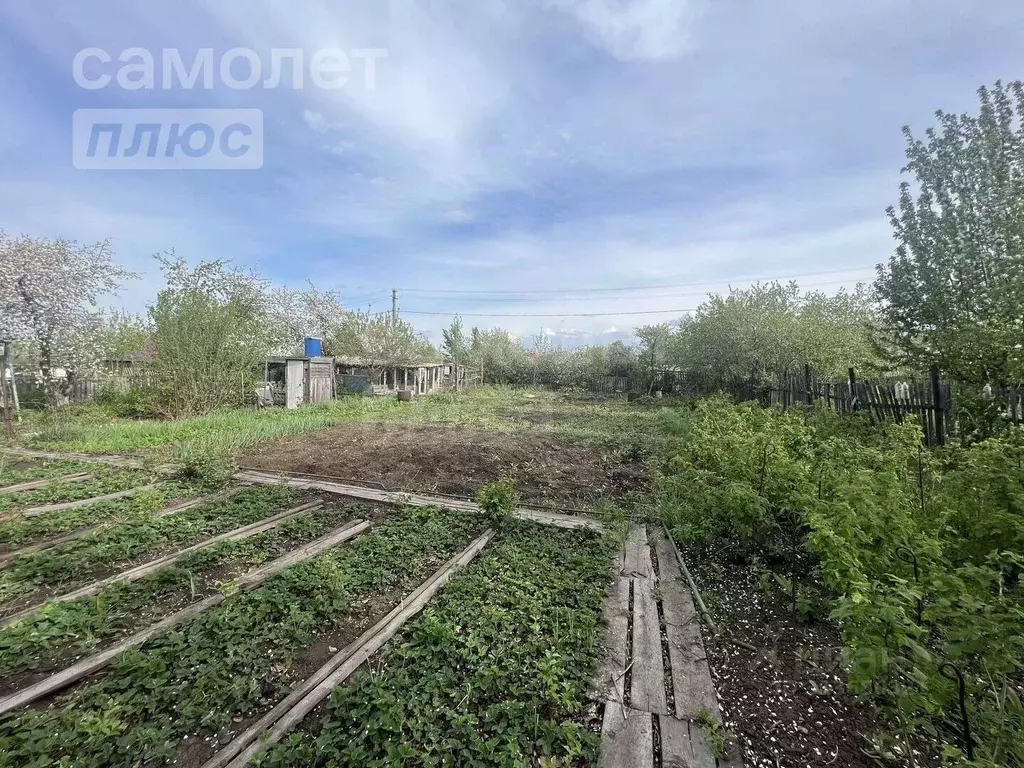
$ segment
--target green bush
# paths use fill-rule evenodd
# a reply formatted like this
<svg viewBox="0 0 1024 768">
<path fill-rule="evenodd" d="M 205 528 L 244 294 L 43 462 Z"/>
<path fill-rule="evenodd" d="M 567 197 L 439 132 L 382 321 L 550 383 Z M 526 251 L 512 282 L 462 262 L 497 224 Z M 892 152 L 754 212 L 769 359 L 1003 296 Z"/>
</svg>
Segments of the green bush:
<svg viewBox="0 0 1024 768">
<path fill-rule="evenodd" d="M 692 412 L 664 412 L 661 423 L 673 437 L 656 482 L 662 514 L 673 535 L 680 540 L 729 540 L 733 553 L 802 575 L 802 586 L 831 601 L 833 617 L 841 623 L 851 688 L 871 698 L 887 716 L 898 740 L 910 732 L 926 743 L 939 744 L 947 761 L 964 764 L 956 686 L 939 672 L 947 662 L 962 670 L 967 684 L 968 710 L 977 744 L 975 766 L 1024 765 L 1024 714 L 1018 686 L 1024 671 L 1024 600 L 1019 583 L 1024 564 L 1024 431 L 1009 429 L 1001 438 L 933 451 L 924 449 L 917 424 L 873 426 L 864 418 L 847 418 L 822 410 L 803 416 L 713 399 L 697 403 Z"/>
<path fill-rule="evenodd" d="M 506 479 L 501 481 L 487 484 L 478 492 L 476 500 L 483 510 L 492 525 L 499 527 L 503 526 L 509 517 L 515 510 L 519 503 L 519 498 L 513 479 Z"/>
</svg>

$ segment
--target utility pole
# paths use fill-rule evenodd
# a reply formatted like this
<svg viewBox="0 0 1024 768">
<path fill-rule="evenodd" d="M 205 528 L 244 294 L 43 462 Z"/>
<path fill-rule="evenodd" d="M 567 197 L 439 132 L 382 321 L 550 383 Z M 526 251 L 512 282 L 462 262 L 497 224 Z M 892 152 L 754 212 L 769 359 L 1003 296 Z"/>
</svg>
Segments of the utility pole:
<svg viewBox="0 0 1024 768">
<path fill-rule="evenodd" d="M 398 298 L 397 289 L 392 289 L 392 321 L 393 325 L 397 325 L 398 313 Z"/>
</svg>

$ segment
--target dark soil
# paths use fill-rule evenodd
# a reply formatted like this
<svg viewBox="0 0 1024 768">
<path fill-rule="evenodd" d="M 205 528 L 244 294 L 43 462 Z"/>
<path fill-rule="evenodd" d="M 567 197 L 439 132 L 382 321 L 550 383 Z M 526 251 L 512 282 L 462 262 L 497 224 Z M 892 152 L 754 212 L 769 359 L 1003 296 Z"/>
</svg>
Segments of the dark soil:
<svg viewBox="0 0 1024 768">
<path fill-rule="evenodd" d="M 644 486 L 646 478 L 641 462 L 625 463 L 620 459 L 550 436 L 525 433 L 512 434 L 441 426 L 417 427 L 376 424 L 352 424 L 313 433 L 285 437 L 266 443 L 239 456 L 240 465 L 257 469 L 329 476 L 361 484 L 379 484 L 387 490 L 442 494 L 469 499 L 486 483 L 512 477 L 524 503 L 584 507 L 601 498 L 617 498 Z"/>
<path fill-rule="evenodd" d="M 740 738 L 746 768 L 876 768 L 880 763 L 867 755 L 871 735 L 882 728 L 870 709 L 857 701 L 844 684 L 845 673 L 839 662 L 841 638 L 838 628 L 826 620 L 803 621 L 792 610 L 792 604 L 777 585 L 766 590 L 749 566 L 713 561 L 704 553 L 691 552 L 686 556 L 701 593 L 722 629 L 738 640 L 758 648 L 757 653 L 705 632 L 708 658 L 727 728 Z"/>
</svg>

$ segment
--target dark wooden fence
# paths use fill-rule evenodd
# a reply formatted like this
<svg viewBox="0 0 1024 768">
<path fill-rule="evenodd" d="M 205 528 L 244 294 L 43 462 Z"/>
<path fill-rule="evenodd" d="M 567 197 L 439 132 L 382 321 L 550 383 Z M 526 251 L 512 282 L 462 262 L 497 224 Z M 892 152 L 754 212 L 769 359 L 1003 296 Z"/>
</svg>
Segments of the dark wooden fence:
<svg viewBox="0 0 1024 768">
<path fill-rule="evenodd" d="M 632 381 L 620 391 L 660 391 L 666 394 L 695 397 L 724 393 L 739 401 L 756 401 L 765 406 L 786 410 L 795 407 L 806 407 L 818 401 L 838 413 L 864 413 L 876 422 L 901 423 L 910 418 L 920 422 L 927 445 L 944 445 L 959 427 L 954 383 L 941 378 L 937 367 L 933 366 L 928 378 L 859 378 L 855 369 L 849 369 L 847 377 L 841 380 L 817 376 L 810 368 L 767 375 L 754 371 L 748 376 L 722 377 L 699 371 L 662 370 L 654 372 L 652 387 L 650 374 L 643 382 Z M 1024 387 L 989 387 L 978 393 L 992 402 L 1000 418 L 1012 424 L 1024 424 Z"/>
</svg>

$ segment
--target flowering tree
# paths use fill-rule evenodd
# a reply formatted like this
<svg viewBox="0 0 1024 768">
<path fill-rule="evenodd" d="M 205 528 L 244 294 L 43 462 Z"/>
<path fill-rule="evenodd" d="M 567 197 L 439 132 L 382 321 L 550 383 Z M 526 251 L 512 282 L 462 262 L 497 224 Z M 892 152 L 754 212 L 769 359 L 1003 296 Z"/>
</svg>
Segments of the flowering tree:
<svg viewBox="0 0 1024 768">
<path fill-rule="evenodd" d="M 924 369 L 933 362 L 962 382 L 1024 381 L 1024 353 L 1020 341 L 1024 332 L 1024 82 L 979 89 L 979 115 L 937 113 L 938 126 L 926 130 L 924 140 L 915 139 L 909 128 L 903 129 L 907 142 L 907 172 L 913 179 L 901 185 L 899 204 L 888 212 L 898 246 L 887 264 L 881 265 L 875 286 L 882 305 L 882 320 L 902 363 Z"/>
<path fill-rule="evenodd" d="M 58 366 L 67 370 L 66 381 L 93 368 L 102 352 L 100 315 L 95 309 L 99 297 L 116 291 L 124 281 L 137 276 L 115 263 L 109 241 L 87 245 L 64 239 L 35 238 L 25 235 L 13 238 L 0 229 L 0 332 L 18 341 L 26 342 L 33 353 L 48 401 L 55 403 L 62 391 L 53 370 Z"/>
</svg>

